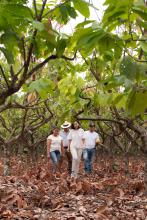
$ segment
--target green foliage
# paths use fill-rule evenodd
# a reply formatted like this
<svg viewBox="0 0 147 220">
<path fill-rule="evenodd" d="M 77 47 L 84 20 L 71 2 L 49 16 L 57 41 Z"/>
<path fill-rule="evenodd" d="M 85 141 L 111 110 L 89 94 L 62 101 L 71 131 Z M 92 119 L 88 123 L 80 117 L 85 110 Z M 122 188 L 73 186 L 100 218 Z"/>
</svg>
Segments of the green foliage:
<svg viewBox="0 0 147 220">
<path fill-rule="evenodd" d="M 42 99 L 46 99 L 47 98 L 49 93 L 53 93 L 52 92 L 54 88 L 55 87 L 53 82 L 51 80 L 43 78 L 39 79 L 31 83 L 28 88 L 28 92 L 31 92 L 36 91 Z"/>
<path fill-rule="evenodd" d="M 88 3 L 83 0 L 73 0 L 73 2 L 75 9 L 79 11 L 84 17 L 89 18 L 90 14 L 89 7 L 88 8 Z"/>
<path fill-rule="evenodd" d="M 136 89 L 132 89 L 128 97 L 128 99 L 126 105 L 127 109 L 131 116 L 134 116 L 138 114 L 139 112 L 143 117 L 144 113 L 144 112 L 147 107 L 147 101 L 146 103 L 147 97 L 147 90 L 145 89 L 139 89 L 141 90 Z"/>
<path fill-rule="evenodd" d="M 142 0 L 105 0 L 106 8 L 101 22 L 89 20 L 90 14 L 89 3 L 83 0 L 78 0 L 66 1 L 56 6 L 57 1 L 48 1 L 44 9 L 42 18 L 36 17 L 36 12 L 33 6 L 28 6 L 25 0 L 16 0 L 11 4 L 4 0 L 0 11 L 0 48 L 2 63 L 4 63 L 3 67 L 6 78 L 2 77 L 1 84 L 1 90 L 7 87 L 7 81 L 18 85 L 26 71 L 26 76 L 32 68 L 41 63 L 48 57 L 59 57 L 55 60 L 50 61 L 34 73 L 38 77 L 34 82 L 27 81 L 23 87 L 24 94 L 36 91 L 39 97 L 44 100 L 51 96 L 53 101 L 52 106 L 53 110 L 57 112 L 58 117 L 67 116 L 71 117 L 79 111 L 84 108 L 86 116 L 92 110 L 99 106 L 101 107 L 114 106 L 118 108 L 124 108 L 126 112 L 133 116 L 139 113 L 143 114 L 146 107 L 142 100 L 146 98 L 145 88 L 147 84 L 146 79 L 146 74 L 147 66 L 145 61 L 147 58 L 147 47 L 146 36 L 142 33 L 147 27 L 146 19 L 147 11 L 145 4 Z M 79 13 L 87 19 L 77 25 L 74 32 L 71 36 L 62 33 L 62 26 L 68 23 L 71 18 L 75 19 Z M 67 59 L 63 60 L 62 57 L 72 57 L 77 51 L 77 57 L 76 61 L 72 63 Z M 40 14 L 42 6 L 42 1 L 37 1 L 37 13 Z M 14 81 L 13 74 L 9 67 L 13 64 L 14 73 L 18 75 Z M 86 88 L 90 85 L 95 86 L 94 90 L 87 91 Z M 91 106 L 87 107 L 88 99 L 91 99 Z M 29 66 L 25 68 L 28 60 Z M 29 52 L 31 55 L 29 59 Z"/>
<path fill-rule="evenodd" d="M 124 57 L 120 65 L 120 74 L 124 75 L 125 76 L 129 79 L 132 80 L 136 78 L 137 64 L 129 57 Z"/>
</svg>

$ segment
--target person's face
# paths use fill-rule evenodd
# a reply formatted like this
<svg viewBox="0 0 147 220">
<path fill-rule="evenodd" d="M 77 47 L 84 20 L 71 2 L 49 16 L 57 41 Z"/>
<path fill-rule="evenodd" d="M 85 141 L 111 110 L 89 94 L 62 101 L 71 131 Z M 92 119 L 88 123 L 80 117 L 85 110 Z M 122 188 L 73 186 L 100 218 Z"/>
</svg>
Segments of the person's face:
<svg viewBox="0 0 147 220">
<path fill-rule="evenodd" d="M 76 122 L 74 122 L 74 128 L 77 129 L 79 128 L 79 124 L 76 120 Z"/>
<path fill-rule="evenodd" d="M 53 134 L 54 136 L 58 136 L 59 134 L 59 128 L 58 130 L 57 128 L 53 130 Z"/>
<path fill-rule="evenodd" d="M 69 130 L 69 128 L 64 128 L 64 132 L 68 132 Z"/>
<path fill-rule="evenodd" d="M 96 131 L 95 130 L 95 126 L 90 126 L 89 128 L 90 132 Z"/>
</svg>

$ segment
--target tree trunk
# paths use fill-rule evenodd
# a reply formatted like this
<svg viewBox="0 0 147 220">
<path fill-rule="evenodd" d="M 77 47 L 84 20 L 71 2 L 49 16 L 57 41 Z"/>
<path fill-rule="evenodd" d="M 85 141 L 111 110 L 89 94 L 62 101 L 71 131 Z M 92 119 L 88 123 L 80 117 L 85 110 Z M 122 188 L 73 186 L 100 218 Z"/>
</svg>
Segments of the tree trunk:
<svg viewBox="0 0 147 220">
<path fill-rule="evenodd" d="M 10 175 L 10 159 L 8 151 L 8 146 L 6 145 L 4 145 L 4 162 L 3 175 L 6 176 Z"/>
</svg>

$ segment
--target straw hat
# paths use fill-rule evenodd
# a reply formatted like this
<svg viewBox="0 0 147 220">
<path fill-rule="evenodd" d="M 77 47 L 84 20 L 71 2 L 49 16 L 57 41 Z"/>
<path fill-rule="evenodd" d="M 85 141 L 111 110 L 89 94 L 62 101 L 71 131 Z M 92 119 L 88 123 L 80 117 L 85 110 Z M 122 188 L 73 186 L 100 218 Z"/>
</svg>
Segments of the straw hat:
<svg viewBox="0 0 147 220">
<path fill-rule="evenodd" d="M 69 128 L 71 125 L 71 123 L 66 121 L 61 125 L 61 128 L 65 129 L 63 128 Z"/>
</svg>

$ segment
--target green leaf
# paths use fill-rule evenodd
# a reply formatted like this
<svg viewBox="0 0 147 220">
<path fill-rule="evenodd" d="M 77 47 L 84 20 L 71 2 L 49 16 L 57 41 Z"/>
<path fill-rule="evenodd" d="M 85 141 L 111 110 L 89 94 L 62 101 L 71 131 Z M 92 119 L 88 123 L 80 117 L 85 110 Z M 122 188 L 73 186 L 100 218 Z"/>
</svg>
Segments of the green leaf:
<svg viewBox="0 0 147 220">
<path fill-rule="evenodd" d="M 67 5 L 61 5 L 59 9 L 60 9 L 60 14 L 61 12 L 62 19 L 65 25 L 67 23 L 69 19 L 68 17 L 69 13 L 68 15 L 68 10 L 66 6 Z"/>
<path fill-rule="evenodd" d="M 67 7 L 68 13 L 70 17 L 75 19 L 77 16 L 77 14 L 74 8 L 68 5 L 65 7 Z"/>
<path fill-rule="evenodd" d="M 14 62 L 14 58 L 11 52 L 6 49 L 7 48 L 0 47 L 0 49 L 3 53 L 9 64 L 13 64 Z"/>
<path fill-rule="evenodd" d="M 133 6 L 132 11 L 133 9 L 133 12 L 137 14 L 146 21 L 147 21 L 147 9 L 144 3 L 144 6 L 140 5 L 136 6 Z"/>
<path fill-rule="evenodd" d="M 73 86 L 71 89 L 71 95 L 75 95 L 77 88 Z"/>
<path fill-rule="evenodd" d="M 10 16 L 14 18 L 20 18 L 32 20 L 33 19 L 31 11 L 29 8 L 20 4 L 12 4 L 7 3 L 0 5 L 3 7 L 0 7 L 0 13 L 1 15 L 5 15 L 7 18 L 7 16 L 9 17 Z"/>
<path fill-rule="evenodd" d="M 140 45 L 141 43 L 141 47 L 143 51 L 147 52 L 147 42 L 141 42 Z"/>
<path fill-rule="evenodd" d="M 32 82 L 29 86 L 28 90 L 29 92 L 36 91 L 37 91 L 41 98 L 44 99 L 48 97 L 48 93 L 51 92 L 54 87 L 54 85 L 52 81 L 48 79 L 42 78 L 37 80 L 36 80 Z"/>
<path fill-rule="evenodd" d="M 120 74 L 125 75 L 128 79 L 132 79 L 132 80 L 136 78 L 137 65 L 136 64 L 131 58 L 127 56 L 128 57 L 124 57 L 120 65 Z"/>
<path fill-rule="evenodd" d="M 145 110 L 147 107 L 147 101 L 146 103 L 147 97 L 147 90 L 142 90 L 144 89 L 138 90 L 133 89 L 130 93 L 127 101 L 127 105 L 126 106 L 129 113 L 132 117 L 138 114 L 139 114 L 143 115 Z"/>
<path fill-rule="evenodd" d="M 32 24 L 33 27 L 38 30 L 41 31 L 45 30 L 45 28 L 44 24 L 38 21 L 33 21 Z"/>
<path fill-rule="evenodd" d="M 94 20 L 87 20 L 85 21 L 80 23 L 75 27 L 77 28 L 75 29 L 82 28 L 88 24 L 90 24 L 94 22 Z"/>
<path fill-rule="evenodd" d="M 89 8 L 88 3 L 84 2 L 86 1 L 80 0 L 73 0 L 73 2 L 75 9 L 79 11 L 84 17 L 89 18 L 90 14 L 90 12 Z"/>
<path fill-rule="evenodd" d="M 6 48 L 10 51 L 13 51 L 14 47 L 18 45 L 19 39 L 16 33 L 11 30 L 7 30 L 7 32 L 6 30 L 4 34 L 2 34 L 2 36 L 0 38 L 1 44 L 4 44 Z"/>
<path fill-rule="evenodd" d="M 57 52 L 57 54 L 60 58 L 62 56 L 66 47 L 66 39 L 62 39 L 60 40 L 59 40 L 56 50 Z"/>
</svg>

